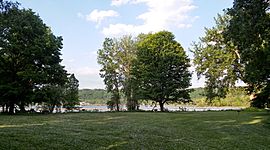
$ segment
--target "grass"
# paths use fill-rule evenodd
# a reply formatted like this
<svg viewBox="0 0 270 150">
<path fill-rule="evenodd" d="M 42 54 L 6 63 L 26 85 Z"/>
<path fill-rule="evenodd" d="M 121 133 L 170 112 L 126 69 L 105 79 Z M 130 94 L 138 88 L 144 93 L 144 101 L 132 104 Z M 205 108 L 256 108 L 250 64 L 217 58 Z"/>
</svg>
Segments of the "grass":
<svg viewBox="0 0 270 150">
<path fill-rule="evenodd" d="M 13 115 L 15 116 L 0 115 L 0 149 L 25 149 L 29 150 L 34 149 L 110 149 L 160 149 L 164 150 L 181 149 L 257 149 L 270 149 L 270 114 L 266 112 L 235 112 L 232 111 L 228 112 L 188 112 L 166 113 L 140 112 L 101 113 L 78 113 L 60 114 L 38 115 Z"/>
</svg>

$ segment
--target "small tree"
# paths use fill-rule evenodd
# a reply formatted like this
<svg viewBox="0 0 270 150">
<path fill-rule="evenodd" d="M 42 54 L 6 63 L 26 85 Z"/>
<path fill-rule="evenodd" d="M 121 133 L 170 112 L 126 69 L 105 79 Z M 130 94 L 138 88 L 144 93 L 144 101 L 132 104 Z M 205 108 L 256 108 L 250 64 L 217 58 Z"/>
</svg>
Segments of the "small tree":
<svg viewBox="0 0 270 150">
<path fill-rule="evenodd" d="M 189 64 L 189 60 L 184 50 L 178 42 L 174 40 L 174 36 L 171 32 L 163 31 L 154 34 L 140 35 L 138 43 L 138 50 L 136 62 L 132 71 L 134 77 L 134 81 L 136 81 L 138 89 L 138 94 L 140 94 L 140 98 L 155 101 L 159 103 L 161 111 L 164 111 L 164 103 L 171 101 L 175 102 L 180 101 L 185 101 L 190 98 L 189 96 L 189 92 L 187 89 L 190 85 L 191 74 L 188 70 Z"/>
<path fill-rule="evenodd" d="M 74 107 L 74 106 L 79 104 L 79 98 L 78 93 L 79 89 L 78 88 L 79 86 L 79 82 L 76 78 L 74 74 L 71 74 L 68 78 L 68 80 L 65 86 L 64 86 L 65 88 L 64 93 L 65 95 L 63 103 L 63 107 L 69 108 Z"/>
</svg>

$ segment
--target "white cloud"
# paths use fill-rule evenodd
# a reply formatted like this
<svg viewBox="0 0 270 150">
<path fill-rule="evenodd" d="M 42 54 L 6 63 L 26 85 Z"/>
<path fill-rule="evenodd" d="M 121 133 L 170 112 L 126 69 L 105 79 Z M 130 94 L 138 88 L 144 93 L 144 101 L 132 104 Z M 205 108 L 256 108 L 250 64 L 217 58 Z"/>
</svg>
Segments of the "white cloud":
<svg viewBox="0 0 270 150">
<path fill-rule="evenodd" d="M 120 6 L 128 3 L 130 0 L 112 0 L 111 5 L 114 6 Z"/>
<path fill-rule="evenodd" d="M 88 16 L 87 14 L 86 18 L 89 22 L 90 21 L 98 23 L 98 26 L 105 18 L 112 17 L 118 17 L 119 15 L 116 11 L 112 10 L 98 10 L 97 9 L 93 10 Z"/>
<path fill-rule="evenodd" d="M 77 75 L 82 76 L 94 75 L 98 75 L 99 73 L 99 69 L 97 68 L 83 67 L 75 69 L 74 70 L 73 72 Z"/>
<path fill-rule="evenodd" d="M 80 89 L 89 88 L 89 89 L 100 88 L 104 89 L 105 87 L 103 81 L 102 77 L 101 79 L 99 73 L 99 69 L 97 68 L 86 67 L 82 67 L 80 68 L 74 69 L 74 73 L 76 77 L 79 81 L 79 87 Z"/>
<path fill-rule="evenodd" d="M 139 25 L 125 24 L 111 24 L 107 27 L 103 28 L 102 33 L 107 36 L 116 36 L 124 34 L 136 34 L 143 33 L 154 32 L 162 30 L 170 30 L 174 28 L 191 28 L 192 24 L 198 17 L 192 17 L 188 15 L 191 11 L 195 9 L 196 7 L 191 0 L 112 0 L 112 5 L 116 6 L 120 6 L 126 4 L 141 4 L 139 3 L 145 4 L 148 8 L 146 12 L 137 16 L 136 20 L 137 19 L 143 20 L 143 24 Z"/>
</svg>

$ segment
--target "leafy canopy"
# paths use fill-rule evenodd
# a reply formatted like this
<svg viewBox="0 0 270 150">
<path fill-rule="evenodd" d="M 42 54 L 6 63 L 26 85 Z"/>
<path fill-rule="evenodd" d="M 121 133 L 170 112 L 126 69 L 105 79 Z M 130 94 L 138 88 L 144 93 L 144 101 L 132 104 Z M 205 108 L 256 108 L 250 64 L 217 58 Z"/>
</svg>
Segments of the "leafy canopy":
<svg viewBox="0 0 270 150">
<path fill-rule="evenodd" d="M 239 53 L 241 56 L 240 62 L 243 64 L 244 68 L 243 80 L 248 84 L 250 93 L 257 93 L 257 100 L 255 106 L 260 107 L 264 107 L 265 102 L 269 104 L 270 82 L 270 13 L 269 15 L 270 1 L 268 0 L 235 0 L 232 8 L 228 9 L 228 14 L 232 17 L 229 23 L 228 29 L 226 30 L 225 35 L 227 41 L 231 41 L 238 47 Z"/>
<path fill-rule="evenodd" d="M 211 28 L 205 28 L 205 36 L 200 38 L 200 41 L 196 43 L 193 43 L 193 47 L 191 50 L 194 54 L 193 62 L 195 66 L 198 77 L 205 76 L 206 82 L 206 87 L 205 87 L 207 99 L 211 102 L 215 98 L 224 98 L 230 88 L 234 86 L 236 81 L 242 78 L 243 67 L 240 61 L 240 56 L 237 47 L 230 41 L 225 41 L 224 36 L 224 32 L 227 28 L 229 21 L 231 17 L 225 13 L 224 15 L 220 15 L 215 19 L 216 25 Z"/>
<path fill-rule="evenodd" d="M 164 103 L 171 101 L 179 101 L 189 99 L 189 94 L 187 89 L 190 85 L 191 74 L 188 70 L 189 64 L 189 60 L 184 50 L 180 44 L 174 39 L 174 35 L 170 32 L 162 31 L 157 33 L 153 34 L 140 35 L 138 41 L 138 49 L 136 62 L 133 69 L 133 75 L 138 87 L 138 93 L 142 99 L 150 100 L 155 101 L 159 103 L 162 111 L 164 111 Z"/>
</svg>

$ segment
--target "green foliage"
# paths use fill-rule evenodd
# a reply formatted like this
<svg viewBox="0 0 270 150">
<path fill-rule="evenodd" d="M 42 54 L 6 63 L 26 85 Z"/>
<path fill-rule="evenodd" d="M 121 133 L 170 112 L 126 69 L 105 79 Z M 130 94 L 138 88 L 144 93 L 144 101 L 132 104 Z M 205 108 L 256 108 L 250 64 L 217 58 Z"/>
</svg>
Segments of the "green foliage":
<svg viewBox="0 0 270 150">
<path fill-rule="evenodd" d="M 37 92 L 36 93 L 36 97 L 40 102 L 41 105 L 45 108 L 47 108 L 44 110 L 47 110 L 52 113 L 54 110 L 56 106 L 61 106 L 61 103 L 65 100 L 64 89 L 62 86 L 56 85 L 48 85 L 42 88 Z"/>
<path fill-rule="evenodd" d="M 131 70 L 133 63 L 136 58 L 137 49 L 136 44 L 137 41 L 135 40 L 130 36 L 124 36 L 117 41 L 116 40 L 118 47 L 118 52 L 120 68 L 122 76 L 123 81 L 122 82 L 122 86 L 123 84 L 122 90 L 125 96 L 127 103 L 126 105 L 128 110 L 135 110 L 137 109 L 138 101 L 135 94 L 136 90 L 135 87 L 137 87 L 133 84 L 136 84 L 132 81 Z"/>
<path fill-rule="evenodd" d="M 225 98 L 217 98 L 212 100 L 210 104 L 209 101 L 206 101 L 206 96 L 204 96 L 204 91 L 202 88 L 198 90 L 196 88 L 190 95 L 196 98 L 192 98 L 193 102 L 196 106 L 224 106 L 243 107 L 248 107 L 250 106 L 250 102 L 249 97 L 246 92 L 245 87 L 235 87 L 229 89 Z M 200 96 L 194 96 L 196 92 L 200 92 Z"/>
<path fill-rule="evenodd" d="M 190 97 L 192 100 L 197 99 L 205 98 L 205 92 L 204 88 L 196 88 L 192 89 L 192 91 L 190 93 Z"/>
<path fill-rule="evenodd" d="M 137 58 L 133 70 L 134 81 L 137 85 L 138 89 L 137 93 L 140 97 L 142 99 L 150 100 L 158 102 L 160 105 L 161 111 L 165 111 L 163 107 L 166 102 L 173 101 L 184 101 L 189 99 L 189 91 L 185 89 L 190 86 L 190 81 L 191 75 L 188 70 L 189 64 L 189 60 L 186 55 L 184 50 L 178 42 L 174 40 L 174 36 L 171 32 L 163 31 L 155 34 L 139 35 L 138 48 Z"/>
<path fill-rule="evenodd" d="M 217 98 L 225 98 L 227 93 L 230 88 L 234 86 L 236 81 L 240 78 L 241 79 L 242 70 L 242 66 L 239 62 L 240 57 L 237 49 L 231 41 L 225 41 L 223 34 L 227 27 L 231 17 L 226 14 L 222 15 L 218 15 L 217 19 L 215 19 L 216 23 L 216 26 L 211 28 L 210 29 L 206 28 L 205 36 L 200 38 L 200 40 L 198 43 L 194 43 L 191 51 L 194 53 L 194 58 L 193 62 L 196 68 L 197 74 L 199 78 L 202 74 L 206 79 L 206 84 L 205 93 L 210 103 Z"/>
<path fill-rule="evenodd" d="M 36 13 L 29 9 L 21 9 L 18 7 L 18 3 L 14 3 L 2 0 L 0 2 L 0 92 L 0 104 L 4 107 L 9 108 L 9 113 L 14 113 L 15 105 L 19 105 L 21 111 L 24 111 L 24 107 L 30 103 L 40 101 L 39 99 L 35 99 L 40 92 L 47 96 L 42 98 L 44 102 L 48 102 L 48 98 L 52 100 L 59 96 L 60 100 L 61 90 L 57 88 L 63 86 L 67 80 L 67 74 L 64 68 L 61 64 L 60 51 L 62 47 L 62 37 L 56 37 L 51 31 L 49 27 L 47 27 Z M 52 103 L 58 103 L 58 100 Z"/>
<path fill-rule="evenodd" d="M 266 112 L 245 112 L 228 111 L 224 112 L 195 112 L 173 113 L 151 113 L 147 112 L 125 113 L 76 113 L 60 114 L 38 115 L 15 115 L 13 116 L 1 115 L 0 124 L 1 132 L 0 141 L 1 149 L 37 149 L 41 150 L 54 149 L 115 149 L 119 150 L 136 149 L 162 149 L 166 150 L 185 149 L 240 149 L 246 150 L 265 149 L 269 149 L 270 137 L 269 139 L 270 130 L 269 125 L 270 119 Z"/>
<path fill-rule="evenodd" d="M 74 106 L 79 104 L 79 91 L 78 86 L 79 88 L 79 82 L 76 78 L 74 74 L 71 74 L 68 78 L 68 82 L 66 83 L 64 87 L 65 87 L 64 93 L 65 95 L 65 97 L 63 102 L 63 106 L 67 108 L 70 107 L 74 107 Z"/>
<path fill-rule="evenodd" d="M 119 60 L 117 54 L 118 56 L 118 51 L 116 43 L 113 39 L 108 38 L 107 37 L 103 43 L 103 48 L 98 50 L 98 62 L 102 67 L 100 75 L 104 80 L 105 85 L 108 92 L 111 93 L 111 101 L 115 104 L 117 112 L 118 110 L 119 112 L 120 96 L 120 87 L 122 82 L 120 68 Z"/>
<path fill-rule="evenodd" d="M 135 110 L 138 104 L 137 100 L 135 96 L 130 73 L 133 61 L 136 57 L 136 44 L 135 46 L 136 41 L 130 36 L 124 36 L 118 40 L 114 39 L 106 38 L 103 44 L 103 49 L 98 50 L 98 63 L 103 67 L 100 71 L 101 73 L 101 77 L 104 78 L 104 82 L 106 86 L 107 91 L 111 94 L 111 99 L 110 101 L 114 103 L 118 111 L 119 109 L 119 104 L 121 96 L 120 93 L 122 91 L 127 101 L 127 106 L 128 110 Z"/>
<path fill-rule="evenodd" d="M 244 82 L 248 84 L 250 93 L 256 93 L 257 98 L 253 101 L 254 106 L 262 108 L 265 104 L 269 104 L 270 94 L 270 30 L 270 18 L 269 9 L 270 4 L 269 0 L 235 0 L 232 8 L 228 9 L 228 14 L 232 17 L 229 23 L 228 28 L 225 33 L 227 41 L 232 41 L 237 47 L 241 56 L 240 60 L 244 67 L 244 74 L 243 78 Z"/>
</svg>

